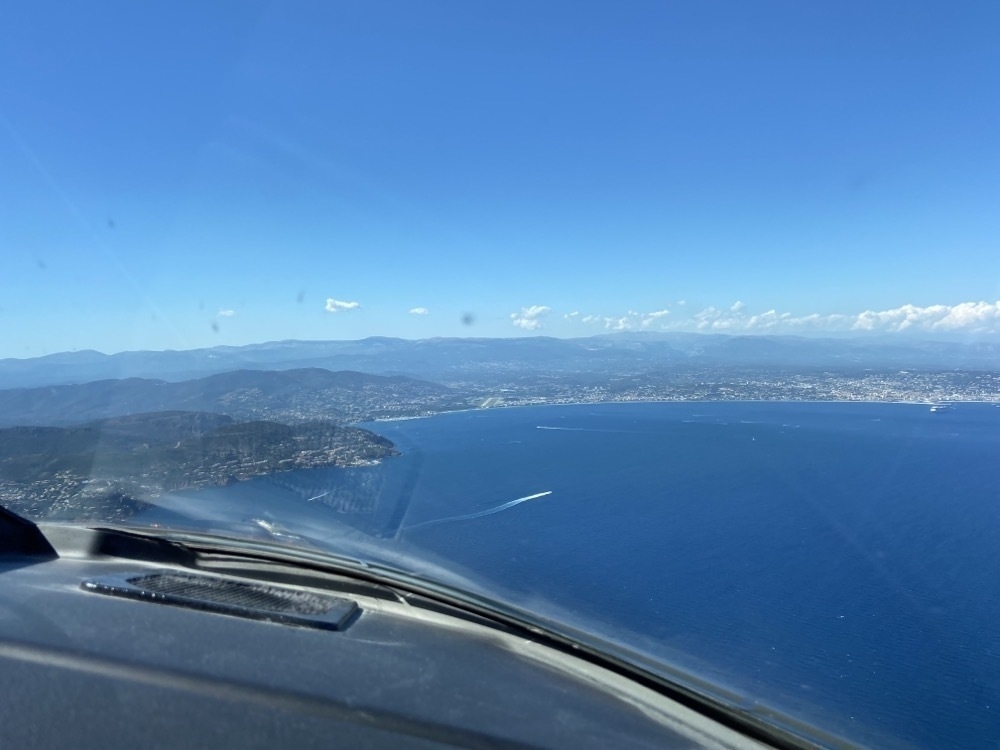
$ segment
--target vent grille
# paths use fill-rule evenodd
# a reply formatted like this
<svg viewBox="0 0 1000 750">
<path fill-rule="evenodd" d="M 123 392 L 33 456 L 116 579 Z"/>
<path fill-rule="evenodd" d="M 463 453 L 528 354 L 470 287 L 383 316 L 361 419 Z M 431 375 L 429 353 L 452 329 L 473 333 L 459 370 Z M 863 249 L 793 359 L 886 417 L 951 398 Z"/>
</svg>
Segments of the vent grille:
<svg viewBox="0 0 1000 750">
<path fill-rule="evenodd" d="M 107 577 L 85 581 L 80 586 L 85 590 L 109 595 L 142 600 L 261 620 L 332 630 L 343 629 L 351 621 L 359 610 L 355 602 L 336 597 L 261 583 L 180 571 L 164 571 Z"/>
<path fill-rule="evenodd" d="M 127 579 L 129 584 L 156 594 L 193 599 L 212 603 L 287 613 L 314 615 L 327 612 L 332 606 L 330 599 L 308 592 L 289 590 L 262 584 L 190 574 L 173 572 L 131 577 Z"/>
</svg>

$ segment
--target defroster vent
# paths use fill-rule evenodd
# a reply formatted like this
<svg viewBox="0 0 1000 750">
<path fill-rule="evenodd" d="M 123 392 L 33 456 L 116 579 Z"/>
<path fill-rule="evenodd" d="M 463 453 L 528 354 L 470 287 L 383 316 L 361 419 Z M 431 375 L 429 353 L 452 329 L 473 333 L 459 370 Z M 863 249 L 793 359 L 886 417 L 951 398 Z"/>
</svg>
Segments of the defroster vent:
<svg viewBox="0 0 1000 750">
<path fill-rule="evenodd" d="M 162 571 L 119 576 L 109 576 L 85 581 L 80 585 L 84 590 L 115 596 L 183 607 L 259 620 L 330 630 L 344 629 L 360 610 L 355 602 L 342 598 L 255 582 L 181 571 Z"/>
</svg>

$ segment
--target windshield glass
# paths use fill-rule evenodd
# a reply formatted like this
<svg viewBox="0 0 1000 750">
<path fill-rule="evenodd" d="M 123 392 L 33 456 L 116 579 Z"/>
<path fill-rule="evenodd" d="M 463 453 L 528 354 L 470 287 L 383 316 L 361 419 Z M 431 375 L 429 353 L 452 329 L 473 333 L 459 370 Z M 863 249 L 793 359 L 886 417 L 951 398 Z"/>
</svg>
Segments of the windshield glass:
<svg viewBox="0 0 1000 750">
<path fill-rule="evenodd" d="M 25 4 L 0 11 L 0 393 L 0 505 L 34 520 L 212 534 L 372 562 L 578 633 L 661 674 L 703 685 L 748 711 L 774 711 L 862 745 L 972 748 L 1000 737 L 999 589 L 994 579 L 1000 456 L 1000 170 L 999 7 L 996 3 L 692 3 L 240 2 Z"/>
</svg>

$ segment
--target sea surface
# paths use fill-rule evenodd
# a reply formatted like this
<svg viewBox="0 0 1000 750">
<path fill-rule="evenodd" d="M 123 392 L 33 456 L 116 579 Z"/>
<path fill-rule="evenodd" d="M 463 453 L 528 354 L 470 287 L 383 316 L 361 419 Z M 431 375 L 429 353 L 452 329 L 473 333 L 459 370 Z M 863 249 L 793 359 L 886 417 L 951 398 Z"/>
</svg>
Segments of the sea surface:
<svg viewBox="0 0 1000 750">
<path fill-rule="evenodd" d="M 555 405 L 484 410 L 365 425 L 394 441 L 404 454 L 375 467 L 302 471 L 267 477 L 233 486 L 172 495 L 163 505 L 182 512 L 209 507 L 272 530 L 316 534 L 339 528 L 383 551 L 404 550 L 474 577 L 487 591 L 526 608 L 570 621 L 739 692 L 749 707 L 766 703 L 864 744 L 948 748 L 998 747 L 1000 735 L 1000 409 L 990 404 L 959 404 L 933 413 L 926 404 L 736 403 Z"/>
</svg>

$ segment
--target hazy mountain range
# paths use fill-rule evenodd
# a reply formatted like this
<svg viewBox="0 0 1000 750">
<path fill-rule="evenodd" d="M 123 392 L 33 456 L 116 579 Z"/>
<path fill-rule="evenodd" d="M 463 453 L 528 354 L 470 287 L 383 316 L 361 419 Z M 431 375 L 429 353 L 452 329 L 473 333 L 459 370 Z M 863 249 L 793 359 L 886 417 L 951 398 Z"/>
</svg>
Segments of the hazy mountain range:
<svg viewBox="0 0 1000 750">
<path fill-rule="evenodd" d="M 400 376 L 383 376 L 309 368 L 284 371 L 259 371 L 239 370 L 181 382 L 138 378 L 93 381 L 86 383 L 0 390 L 0 425 L 68 425 L 123 415 L 165 411 L 206 412 L 224 415 L 240 421 L 263 420 L 292 423 L 316 420 L 353 421 L 364 418 L 396 416 L 446 410 L 463 404 L 448 387 Z"/>
<path fill-rule="evenodd" d="M 235 347 L 227 346 L 178 351 L 132 351 L 108 355 L 93 351 L 68 352 L 27 359 L 0 359 L 0 388 L 17 388 L 129 378 L 149 378 L 167 381 L 182 381 L 240 369 L 275 370 L 318 368 L 337 371 L 350 370 L 383 375 L 399 375 L 442 382 L 495 382 L 515 375 L 584 373 L 621 374 L 680 364 L 780 366 L 852 368 L 1000 369 L 1000 342 L 982 341 L 971 343 L 915 340 L 902 337 L 825 339 L 789 336 L 739 336 L 651 332 L 647 333 L 622 333 L 570 339 L 542 337 L 498 338 L 442 338 L 415 340 L 375 337 L 354 341 L 282 341 Z"/>
</svg>

